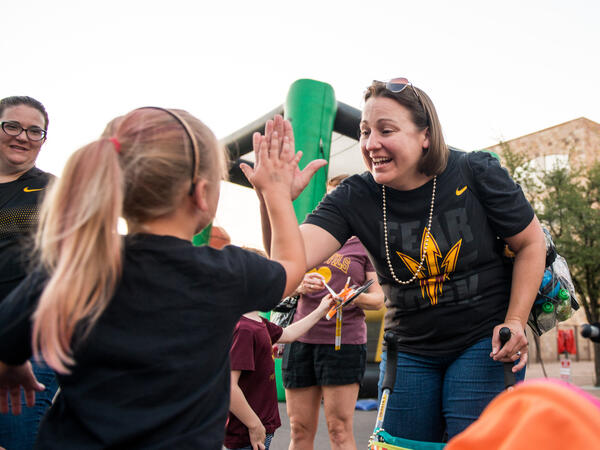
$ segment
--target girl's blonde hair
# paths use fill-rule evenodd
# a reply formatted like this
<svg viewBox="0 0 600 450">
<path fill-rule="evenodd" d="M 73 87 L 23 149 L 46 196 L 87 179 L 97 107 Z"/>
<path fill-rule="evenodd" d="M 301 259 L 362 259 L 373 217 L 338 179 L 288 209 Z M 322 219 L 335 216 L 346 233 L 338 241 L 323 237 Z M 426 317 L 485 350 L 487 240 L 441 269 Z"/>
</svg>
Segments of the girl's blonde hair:
<svg viewBox="0 0 600 450">
<path fill-rule="evenodd" d="M 135 230 L 138 225 L 172 213 L 190 191 L 190 187 L 199 177 L 217 183 L 224 177 L 227 166 L 223 149 L 209 128 L 185 111 L 154 108 L 140 108 L 110 122 L 100 139 L 81 148 L 70 157 L 60 178 L 52 184 L 41 207 L 40 222 L 35 244 L 42 268 L 48 273 L 49 278 L 34 315 L 32 340 L 34 353 L 42 356 L 52 368 L 61 373 L 69 373 L 68 365 L 73 365 L 72 341 L 75 334 L 80 338 L 88 334 L 112 298 L 121 274 L 122 264 L 121 238 L 117 232 L 117 221 L 122 215 Z"/>
</svg>

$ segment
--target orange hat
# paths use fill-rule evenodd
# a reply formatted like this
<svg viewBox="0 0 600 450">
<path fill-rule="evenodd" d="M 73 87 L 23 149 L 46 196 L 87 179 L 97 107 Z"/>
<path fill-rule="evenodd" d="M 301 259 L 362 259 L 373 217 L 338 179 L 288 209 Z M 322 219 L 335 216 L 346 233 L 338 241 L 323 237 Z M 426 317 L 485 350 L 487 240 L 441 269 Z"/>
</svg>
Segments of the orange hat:
<svg viewBox="0 0 600 450">
<path fill-rule="evenodd" d="M 492 449 L 529 450 L 537 449 L 552 450 L 600 448 L 600 401 L 576 387 L 557 380 L 537 379 L 518 384 L 513 391 L 506 391 L 497 396 L 486 408 L 478 419 L 461 433 L 450 440 L 444 450 L 488 450 Z"/>
</svg>

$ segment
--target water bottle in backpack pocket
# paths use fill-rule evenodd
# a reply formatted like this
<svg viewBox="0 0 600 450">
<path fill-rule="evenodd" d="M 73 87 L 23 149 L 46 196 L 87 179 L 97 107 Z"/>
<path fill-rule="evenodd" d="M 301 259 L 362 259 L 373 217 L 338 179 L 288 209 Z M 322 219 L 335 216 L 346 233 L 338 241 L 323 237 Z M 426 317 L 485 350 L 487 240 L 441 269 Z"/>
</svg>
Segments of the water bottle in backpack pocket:
<svg viewBox="0 0 600 450">
<path fill-rule="evenodd" d="M 548 231 L 544 229 L 547 247 L 547 257 L 546 261 L 547 265 L 539 288 L 538 293 L 529 317 L 528 323 L 536 334 L 540 335 L 550 330 L 559 322 L 566 320 L 572 316 L 572 312 L 579 308 L 569 269 L 565 259 L 557 253 L 551 237 Z"/>
</svg>

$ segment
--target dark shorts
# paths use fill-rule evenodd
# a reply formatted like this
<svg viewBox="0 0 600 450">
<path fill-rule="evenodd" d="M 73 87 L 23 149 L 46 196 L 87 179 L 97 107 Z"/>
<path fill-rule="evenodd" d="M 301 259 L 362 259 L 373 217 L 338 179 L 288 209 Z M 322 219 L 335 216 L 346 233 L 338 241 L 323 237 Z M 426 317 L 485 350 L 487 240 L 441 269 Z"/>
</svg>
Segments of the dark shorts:
<svg viewBox="0 0 600 450">
<path fill-rule="evenodd" d="M 269 450 L 274 434 L 275 433 L 270 433 L 272 434 L 266 434 L 266 438 L 264 443 L 265 447 L 265 450 Z M 253 446 L 249 445 L 244 447 L 234 449 L 230 449 L 224 446 L 223 449 L 226 450 L 252 450 L 252 447 Z"/>
<path fill-rule="evenodd" d="M 299 342 L 294 342 L 286 345 L 282 361 L 282 372 L 283 384 L 285 388 L 297 388 L 313 386 L 360 384 L 364 375 L 366 364 L 366 344 L 356 345 L 343 344 L 339 350 L 335 351 L 333 344 L 310 344 Z"/>
</svg>

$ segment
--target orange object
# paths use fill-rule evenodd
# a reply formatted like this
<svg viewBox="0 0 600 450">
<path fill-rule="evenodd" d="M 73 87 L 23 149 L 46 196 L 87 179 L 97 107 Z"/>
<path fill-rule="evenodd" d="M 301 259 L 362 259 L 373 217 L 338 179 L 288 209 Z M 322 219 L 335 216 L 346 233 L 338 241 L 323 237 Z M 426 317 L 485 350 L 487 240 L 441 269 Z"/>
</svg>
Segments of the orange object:
<svg viewBox="0 0 600 450">
<path fill-rule="evenodd" d="M 331 307 L 327 314 L 326 315 L 326 319 L 329 320 L 337 313 L 338 309 L 342 302 L 336 299 L 337 303 L 335 306 Z"/>
<path fill-rule="evenodd" d="M 216 249 L 220 249 L 227 245 L 231 244 L 231 239 L 229 235 L 222 227 L 216 226 L 212 226 L 211 232 L 208 245 Z"/>
<path fill-rule="evenodd" d="M 337 305 L 330 309 L 326 316 L 327 320 L 331 319 L 337 310 L 338 311 L 342 308 L 347 305 L 364 292 L 371 286 L 374 281 L 373 279 L 368 280 L 364 285 L 355 289 L 354 287 L 348 288 L 350 277 L 345 286 L 339 294 L 335 294 L 325 282 L 325 287 L 329 290 L 333 297 L 338 303 Z"/>
<path fill-rule="evenodd" d="M 513 450 L 531 450 L 536 449 L 553 450 L 598 448 L 600 444 L 600 401 L 576 387 L 558 380 L 538 379 L 519 384 L 512 390 L 501 393 L 490 403 L 477 420 L 461 433 L 450 440 L 444 450 L 480 450 L 484 449 Z"/>
<path fill-rule="evenodd" d="M 340 308 L 344 301 L 351 296 L 354 292 L 354 290 L 350 289 L 346 286 L 337 296 L 336 300 L 338 301 L 338 304 L 330 309 L 327 314 L 326 317 L 328 320 L 332 318 Z"/>
<path fill-rule="evenodd" d="M 329 321 L 338 310 L 343 302 L 353 294 L 354 290 L 348 287 L 350 282 L 350 277 L 348 277 L 344 287 L 339 293 L 334 296 L 334 299 L 339 303 L 330 309 L 326 315 L 326 319 Z M 325 284 L 326 286 L 331 293 L 331 288 L 328 287 L 326 283 Z"/>
<path fill-rule="evenodd" d="M 339 296 L 342 300 L 346 300 L 349 296 L 353 294 L 354 290 L 351 289 L 346 286 L 345 286 L 341 293 L 340 292 Z"/>
</svg>

